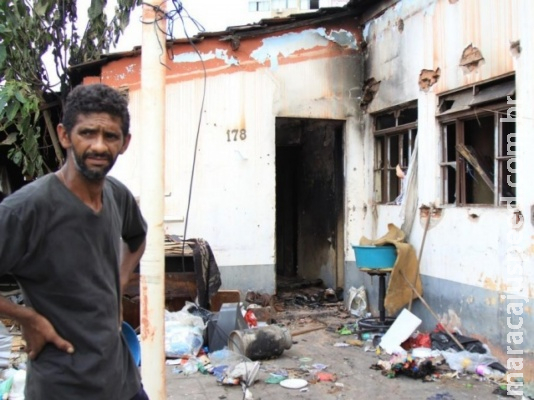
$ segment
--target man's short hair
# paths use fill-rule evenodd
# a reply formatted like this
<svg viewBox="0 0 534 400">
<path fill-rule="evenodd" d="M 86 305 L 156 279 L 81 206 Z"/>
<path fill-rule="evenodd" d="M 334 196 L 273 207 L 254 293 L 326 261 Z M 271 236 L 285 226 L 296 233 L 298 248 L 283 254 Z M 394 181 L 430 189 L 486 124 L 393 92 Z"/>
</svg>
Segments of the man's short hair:
<svg viewBox="0 0 534 400">
<path fill-rule="evenodd" d="M 79 115 L 85 115 L 91 113 L 106 113 L 121 118 L 122 124 L 121 126 L 124 136 L 129 135 L 130 118 L 127 101 L 123 95 L 115 89 L 109 86 L 102 84 L 92 84 L 88 85 L 81 85 L 74 88 L 68 95 L 64 106 L 62 123 L 69 135 L 76 124 Z"/>
</svg>

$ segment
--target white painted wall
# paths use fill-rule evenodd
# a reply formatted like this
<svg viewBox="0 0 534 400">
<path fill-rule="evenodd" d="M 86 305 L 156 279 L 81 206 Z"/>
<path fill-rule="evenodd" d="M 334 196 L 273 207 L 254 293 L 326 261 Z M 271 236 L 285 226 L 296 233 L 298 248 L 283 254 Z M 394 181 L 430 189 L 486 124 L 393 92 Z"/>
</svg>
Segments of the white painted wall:
<svg viewBox="0 0 534 400">
<path fill-rule="evenodd" d="M 275 265 L 275 117 L 321 118 L 346 120 L 351 133 L 346 139 L 352 141 L 355 136 L 357 106 L 351 90 L 357 86 L 360 78 L 356 68 L 356 55 L 333 58 L 321 58 L 300 62 L 294 55 L 304 49 L 315 49 L 319 52 L 333 40 L 324 29 L 310 29 L 297 34 L 281 34 L 262 41 L 252 56 L 238 61 L 261 66 L 254 72 L 233 72 L 209 76 L 198 145 L 187 237 L 204 237 L 213 247 L 219 266 Z M 167 84 L 166 183 L 166 230 L 173 234 L 183 234 L 197 127 L 203 92 L 203 80 L 199 78 Z M 139 124 L 138 116 L 142 113 L 139 90 L 130 90 L 133 138 L 130 148 L 118 161 L 112 172 L 129 186 L 136 195 L 139 191 L 140 143 L 135 140 Z M 233 133 L 228 141 L 227 131 L 232 129 L 244 130 L 246 135 L 234 141 Z M 186 64 L 196 60 L 180 54 L 174 61 Z M 109 73 L 120 85 L 123 73 Z M 351 153 L 346 159 L 353 159 L 358 152 L 351 147 Z M 234 61 L 225 57 L 230 68 Z"/>
</svg>

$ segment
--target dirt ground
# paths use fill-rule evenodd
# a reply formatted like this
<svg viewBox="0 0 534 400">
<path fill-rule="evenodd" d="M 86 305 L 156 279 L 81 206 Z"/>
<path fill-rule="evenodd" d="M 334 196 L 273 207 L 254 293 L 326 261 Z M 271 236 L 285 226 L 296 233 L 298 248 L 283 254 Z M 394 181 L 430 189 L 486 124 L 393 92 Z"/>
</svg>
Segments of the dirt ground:
<svg viewBox="0 0 534 400">
<path fill-rule="evenodd" d="M 278 310 L 275 314 L 275 323 L 289 328 L 293 335 L 293 343 L 290 349 L 284 351 L 280 357 L 268 360 L 262 360 L 258 379 L 249 389 L 252 400 L 263 400 L 287 398 L 318 400 L 327 399 L 413 399 L 420 400 L 509 399 L 513 398 L 493 393 L 498 385 L 471 374 L 447 378 L 449 370 L 446 364 L 439 366 L 440 377 L 425 381 L 404 376 L 389 378 L 383 375 L 383 371 L 370 368 L 380 360 L 389 360 L 390 356 L 386 354 L 377 355 L 376 351 L 365 351 L 365 344 L 361 347 L 353 345 L 342 347 L 338 344 L 357 338 L 353 335 L 343 336 L 339 334 L 338 329 L 343 326 L 355 322 L 355 318 L 344 312 L 343 303 L 334 301 L 326 302 L 312 293 L 292 290 L 278 295 L 277 303 L 271 305 Z M 209 400 L 218 399 L 236 400 L 245 398 L 241 386 L 228 386 L 217 383 L 214 376 L 197 373 L 190 375 L 179 374 L 177 367 L 167 366 L 167 399 Z M 290 378 L 302 378 L 309 382 L 305 389 L 287 389 L 276 383 L 265 383 L 270 374 L 286 370 Z M 335 381 L 318 381 L 310 371 L 319 364 L 324 372 L 334 377 Z"/>
</svg>

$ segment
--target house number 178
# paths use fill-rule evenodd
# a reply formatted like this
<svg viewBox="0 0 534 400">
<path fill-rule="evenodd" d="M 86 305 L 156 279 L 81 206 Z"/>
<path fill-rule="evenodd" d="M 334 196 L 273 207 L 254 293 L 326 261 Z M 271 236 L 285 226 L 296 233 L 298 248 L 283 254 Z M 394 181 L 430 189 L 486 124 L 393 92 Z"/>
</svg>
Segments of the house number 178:
<svg viewBox="0 0 534 400">
<path fill-rule="evenodd" d="M 227 137 L 227 141 L 230 142 L 230 141 L 245 140 L 247 136 L 246 135 L 246 131 L 245 129 L 237 130 L 239 129 L 234 129 L 230 130 L 230 129 L 226 131 Z"/>
</svg>

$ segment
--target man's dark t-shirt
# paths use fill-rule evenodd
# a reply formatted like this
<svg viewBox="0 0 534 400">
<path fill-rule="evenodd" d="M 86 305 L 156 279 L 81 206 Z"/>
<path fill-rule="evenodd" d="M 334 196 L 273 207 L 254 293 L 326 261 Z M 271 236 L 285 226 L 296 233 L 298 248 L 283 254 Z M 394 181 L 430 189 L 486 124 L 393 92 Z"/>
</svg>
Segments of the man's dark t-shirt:
<svg viewBox="0 0 534 400">
<path fill-rule="evenodd" d="M 49 174 L 24 187 L 7 198 L 0 205 L 0 274 L 11 273 L 22 287 L 25 303 L 47 318 L 62 337 L 74 344 L 75 354 L 69 354 L 56 348 L 53 344 L 47 344 L 36 360 L 29 362 L 25 396 L 29 400 L 101 399 L 106 400 L 130 400 L 140 389 L 139 373 L 120 330 L 120 282 L 119 275 L 121 238 L 132 251 L 136 250 L 145 238 L 146 226 L 134 198 L 124 185 L 112 178 L 106 178 L 103 193 L 103 205 L 101 211 L 96 213 L 75 196 L 54 174 Z"/>
</svg>

